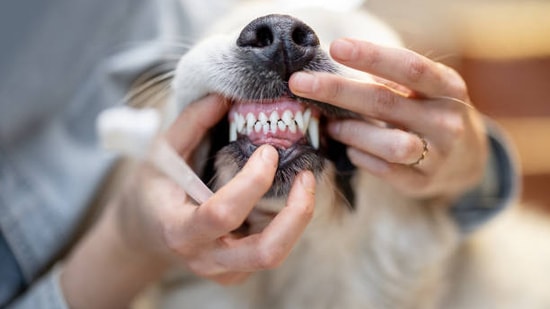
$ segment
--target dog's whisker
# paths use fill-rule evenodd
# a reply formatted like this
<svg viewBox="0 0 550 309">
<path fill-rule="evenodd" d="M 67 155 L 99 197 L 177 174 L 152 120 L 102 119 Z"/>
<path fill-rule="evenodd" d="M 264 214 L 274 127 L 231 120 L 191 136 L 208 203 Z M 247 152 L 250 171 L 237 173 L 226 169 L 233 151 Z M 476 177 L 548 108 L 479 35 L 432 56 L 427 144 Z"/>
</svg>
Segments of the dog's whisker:
<svg viewBox="0 0 550 309">
<path fill-rule="evenodd" d="M 122 101 L 131 106 L 140 107 L 144 107 L 144 105 L 151 106 L 157 103 L 155 99 L 153 103 L 148 101 L 151 98 L 157 98 L 161 95 L 166 95 L 169 89 L 169 83 L 173 78 L 175 74 L 175 70 L 172 70 L 149 79 L 129 93 Z"/>
<path fill-rule="evenodd" d="M 175 49 L 175 51 L 183 52 L 191 48 L 196 43 L 197 39 L 181 37 L 165 37 L 167 38 L 158 39 L 143 41 L 138 41 L 128 42 L 120 46 L 124 48 L 133 48 L 146 47 L 151 46 L 156 48 L 164 46 L 165 48 Z"/>
<path fill-rule="evenodd" d="M 142 108 L 157 107 L 162 106 L 168 96 L 171 92 L 171 87 L 169 84 L 165 84 L 158 89 L 154 91 L 143 93 L 135 98 L 131 103 L 135 102 L 133 106 Z"/>
</svg>

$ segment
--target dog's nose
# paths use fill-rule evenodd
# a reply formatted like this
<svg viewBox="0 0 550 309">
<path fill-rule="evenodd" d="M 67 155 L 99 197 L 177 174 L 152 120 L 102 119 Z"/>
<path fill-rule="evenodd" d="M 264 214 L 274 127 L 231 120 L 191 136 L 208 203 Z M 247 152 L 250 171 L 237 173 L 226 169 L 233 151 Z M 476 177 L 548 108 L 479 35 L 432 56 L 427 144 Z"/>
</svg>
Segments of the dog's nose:
<svg viewBox="0 0 550 309">
<path fill-rule="evenodd" d="M 250 56 L 250 58 L 255 64 L 260 65 L 279 74 L 283 80 L 287 81 L 291 74 L 302 69 L 314 58 L 319 45 L 319 39 L 313 30 L 303 22 L 291 16 L 285 15 L 272 14 L 255 19 L 244 28 L 237 39 L 237 45 L 242 48 L 245 54 Z"/>
</svg>

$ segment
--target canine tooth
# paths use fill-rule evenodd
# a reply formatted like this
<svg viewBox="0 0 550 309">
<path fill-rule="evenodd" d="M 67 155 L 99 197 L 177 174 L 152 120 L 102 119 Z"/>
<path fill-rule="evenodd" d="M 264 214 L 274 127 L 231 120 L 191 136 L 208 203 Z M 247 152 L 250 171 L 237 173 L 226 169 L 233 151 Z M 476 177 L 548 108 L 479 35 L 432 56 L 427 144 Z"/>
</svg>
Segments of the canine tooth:
<svg viewBox="0 0 550 309">
<path fill-rule="evenodd" d="M 229 134 L 230 132 L 229 141 L 232 142 L 237 140 L 237 125 L 235 121 L 234 121 L 230 123 Z"/>
<path fill-rule="evenodd" d="M 258 133 L 262 130 L 262 125 L 260 121 L 257 121 L 254 126 L 254 130 L 257 134 Z"/>
<path fill-rule="evenodd" d="M 243 116 L 239 114 L 237 116 L 237 132 L 240 133 L 244 133 L 243 130 L 245 126 L 246 122 Z"/>
<path fill-rule="evenodd" d="M 262 125 L 267 123 L 268 119 L 268 118 L 265 113 L 261 112 L 260 113 L 258 119 L 262 124 Z"/>
<path fill-rule="evenodd" d="M 299 129 L 302 133 L 303 134 L 305 134 L 306 128 L 304 125 L 304 120 L 303 115 L 301 111 L 298 111 L 295 115 L 294 119 Z"/>
<path fill-rule="evenodd" d="M 278 128 L 279 130 L 284 132 L 285 130 L 286 132 L 287 126 L 284 122 L 285 121 L 280 120 L 277 122 Z"/>
<path fill-rule="evenodd" d="M 291 123 L 294 123 L 293 119 L 293 115 L 291 111 L 287 110 L 284 112 L 283 113 L 282 118 L 281 118 L 287 126 L 290 126 Z"/>
<path fill-rule="evenodd" d="M 310 141 L 312 145 L 315 149 L 319 149 L 319 120 L 313 117 L 310 120 L 308 131 Z"/>
<path fill-rule="evenodd" d="M 311 111 L 312 110 L 308 109 L 304 112 L 303 116 L 304 122 L 304 127 L 307 131 L 307 129 L 309 126 L 309 122 L 311 118 Z"/>
</svg>

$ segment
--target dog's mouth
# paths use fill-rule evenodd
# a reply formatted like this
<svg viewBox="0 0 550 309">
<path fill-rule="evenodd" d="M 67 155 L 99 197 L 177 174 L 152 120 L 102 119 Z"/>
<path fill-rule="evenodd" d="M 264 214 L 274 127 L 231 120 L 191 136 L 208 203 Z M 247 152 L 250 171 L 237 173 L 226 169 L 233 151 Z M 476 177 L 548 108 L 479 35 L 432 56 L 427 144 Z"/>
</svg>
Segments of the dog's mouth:
<svg viewBox="0 0 550 309">
<path fill-rule="evenodd" d="M 309 146 L 315 149 L 319 149 L 319 119 L 320 113 L 318 109 L 301 102 L 288 98 L 282 98 L 277 100 L 265 101 L 240 101 L 234 103 L 229 113 L 229 134 L 230 142 L 234 142 L 240 140 L 245 140 L 255 146 L 265 144 L 269 144 L 285 152 L 285 157 L 281 159 L 282 164 L 289 160 L 288 156 L 298 147 Z"/>
<path fill-rule="evenodd" d="M 233 101 L 227 118 L 228 126 L 228 131 L 224 138 L 229 138 L 229 143 L 222 148 L 217 155 L 224 159 L 218 165 L 218 169 L 224 168 L 228 159 L 234 162 L 239 170 L 243 167 L 247 160 L 258 147 L 265 144 L 271 145 L 278 151 L 279 157 L 278 168 L 271 188 L 265 197 L 281 197 L 287 195 L 294 178 L 301 170 L 310 170 L 317 174 L 321 172 L 324 164 L 321 149 L 320 131 L 321 111 L 316 106 L 287 97 L 268 100 L 239 100 Z"/>
</svg>

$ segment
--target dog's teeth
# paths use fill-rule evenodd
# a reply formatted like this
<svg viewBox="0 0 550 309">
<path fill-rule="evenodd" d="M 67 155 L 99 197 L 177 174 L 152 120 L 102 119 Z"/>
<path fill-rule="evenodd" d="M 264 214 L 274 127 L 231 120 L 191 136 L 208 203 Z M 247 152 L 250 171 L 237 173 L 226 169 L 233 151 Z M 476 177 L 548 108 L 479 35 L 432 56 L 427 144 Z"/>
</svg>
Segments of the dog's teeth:
<svg viewBox="0 0 550 309">
<path fill-rule="evenodd" d="M 308 109 L 304 112 L 303 116 L 304 122 L 304 127 L 307 131 L 307 129 L 309 126 L 309 122 L 311 118 L 311 111 L 312 110 Z"/>
<path fill-rule="evenodd" d="M 261 123 L 263 125 L 267 123 L 269 119 L 268 118 L 265 113 L 261 112 L 260 113 L 258 119 Z"/>
<path fill-rule="evenodd" d="M 277 132 L 278 124 L 277 126 L 277 121 L 270 121 L 270 123 L 269 124 L 271 133 L 275 134 Z"/>
<path fill-rule="evenodd" d="M 270 123 L 275 123 L 275 125 L 280 118 L 279 115 L 277 111 L 273 111 L 270 116 L 269 119 Z"/>
<path fill-rule="evenodd" d="M 307 109 L 303 112 L 297 111 L 295 115 L 291 110 L 286 110 L 280 115 L 278 111 L 273 111 L 270 115 L 264 112 L 260 112 L 257 117 L 251 112 L 247 113 L 246 116 L 238 113 L 234 113 L 232 122 L 230 124 L 230 141 L 236 141 L 238 134 L 250 134 L 254 132 L 258 133 L 263 132 L 263 134 L 271 133 L 275 134 L 279 131 L 284 132 L 288 130 L 293 134 L 299 132 L 305 135 L 308 130 L 312 144 L 315 148 L 319 148 L 318 125 L 318 120 L 312 117 L 311 109 Z"/>
<path fill-rule="evenodd" d="M 305 134 L 306 128 L 304 124 L 304 120 L 302 112 L 298 111 L 295 115 L 295 117 L 294 118 L 297 125 L 302 134 Z"/>
<path fill-rule="evenodd" d="M 312 145 L 315 149 L 319 149 L 319 120 L 313 117 L 310 119 L 308 131 L 310 141 Z"/>
<path fill-rule="evenodd" d="M 278 119 L 277 125 L 279 130 L 284 132 L 285 130 L 286 132 L 287 127 L 285 123 L 283 122 L 285 121 L 279 120 Z"/>
<path fill-rule="evenodd" d="M 255 123 L 256 123 L 256 118 L 253 114 L 249 112 L 246 116 L 246 128 L 247 126 L 246 134 L 250 134 L 253 131 Z"/>
<path fill-rule="evenodd" d="M 232 142 L 237 140 L 237 125 L 235 121 L 232 121 L 230 124 L 229 132 L 230 134 L 229 138 L 229 142 Z"/>
<path fill-rule="evenodd" d="M 244 118 L 242 115 L 235 113 L 234 116 L 236 123 L 237 128 L 237 132 L 242 134 L 244 130 L 245 124 L 246 123 Z"/>
<path fill-rule="evenodd" d="M 293 120 L 288 126 L 289 131 L 292 133 L 296 133 L 297 131 L 297 127 L 295 122 Z"/>
<path fill-rule="evenodd" d="M 286 112 L 283 112 L 282 118 L 281 118 L 286 125 L 289 126 L 294 123 L 293 116 L 292 112 L 288 110 L 284 111 Z"/>
<path fill-rule="evenodd" d="M 257 134 L 258 133 L 262 130 L 262 125 L 260 121 L 257 121 L 254 126 L 254 130 Z"/>
</svg>

